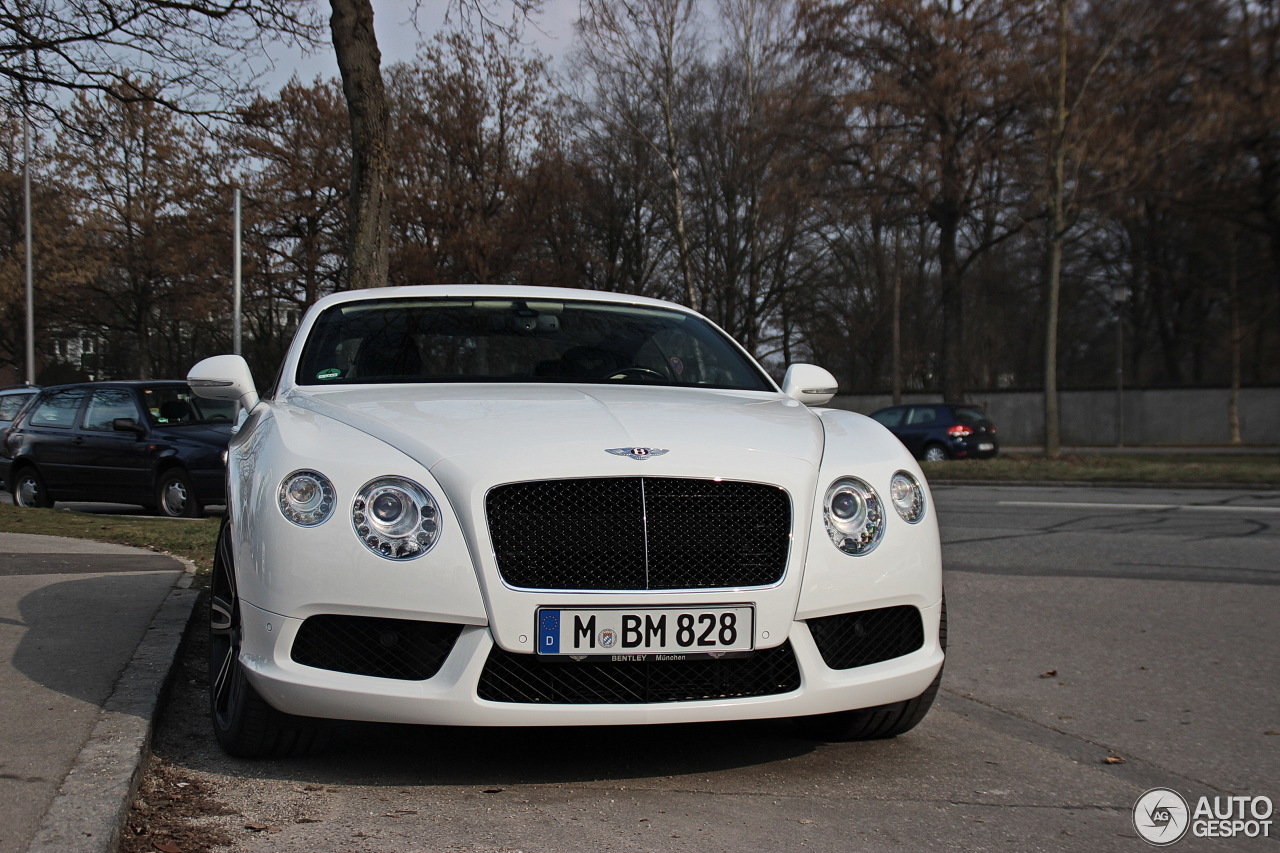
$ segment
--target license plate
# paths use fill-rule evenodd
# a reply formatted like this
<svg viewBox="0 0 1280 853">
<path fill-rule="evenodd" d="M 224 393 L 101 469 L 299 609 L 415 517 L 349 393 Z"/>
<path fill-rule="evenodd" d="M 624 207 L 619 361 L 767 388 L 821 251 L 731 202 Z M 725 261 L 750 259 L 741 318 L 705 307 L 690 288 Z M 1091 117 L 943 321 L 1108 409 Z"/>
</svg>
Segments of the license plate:
<svg viewBox="0 0 1280 853">
<path fill-rule="evenodd" d="M 979 451 L 989 451 L 995 448 L 992 443 L 981 443 L 977 445 Z"/>
<path fill-rule="evenodd" d="M 622 657 L 640 655 L 672 656 L 677 659 L 701 656 L 748 652 L 754 648 L 754 608 L 750 605 L 732 605 L 720 607 L 702 607 L 563 609 L 539 608 L 537 615 L 538 653 L 544 655 Z"/>
</svg>

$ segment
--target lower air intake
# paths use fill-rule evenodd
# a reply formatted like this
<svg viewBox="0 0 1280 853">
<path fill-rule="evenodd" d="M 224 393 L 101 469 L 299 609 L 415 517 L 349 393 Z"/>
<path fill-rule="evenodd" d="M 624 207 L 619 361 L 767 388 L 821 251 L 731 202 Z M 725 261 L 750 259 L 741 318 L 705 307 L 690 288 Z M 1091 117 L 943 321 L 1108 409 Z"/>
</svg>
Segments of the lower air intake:
<svg viewBox="0 0 1280 853">
<path fill-rule="evenodd" d="M 291 657 L 297 663 L 316 668 L 367 676 L 406 680 L 425 680 L 437 674 L 461 633 L 462 625 L 446 623 L 340 615 L 320 615 L 305 619 L 292 646 Z"/>
<path fill-rule="evenodd" d="M 779 647 L 758 651 L 746 657 L 683 661 L 567 661 L 543 658 L 533 654 L 515 654 L 493 647 L 479 682 L 479 698 L 496 702 L 540 704 L 645 704 L 725 699 L 782 694 L 800 688 L 799 668 L 789 642 Z"/>
</svg>

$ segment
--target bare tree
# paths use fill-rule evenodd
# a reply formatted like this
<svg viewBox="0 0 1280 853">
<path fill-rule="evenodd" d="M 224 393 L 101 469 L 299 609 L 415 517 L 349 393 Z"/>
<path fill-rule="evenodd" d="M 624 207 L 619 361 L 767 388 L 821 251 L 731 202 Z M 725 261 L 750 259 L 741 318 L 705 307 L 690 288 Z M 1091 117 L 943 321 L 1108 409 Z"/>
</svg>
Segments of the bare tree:
<svg viewBox="0 0 1280 853">
<path fill-rule="evenodd" d="M 224 110 L 228 104 L 247 100 L 254 90 L 253 61 L 258 60 L 258 71 L 266 68 L 265 45 L 279 39 L 295 45 L 314 45 L 321 32 L 310 0 L 96 0 L 0 0 L 0 101 L 53 110 L 44 97 L 49 90 L 100 92 L 114 97 L 148 97 L 185 112 Z M 127 84 L 139 76 L 152 82 L 144 93 Z"/>
<path fill-rule="evenodd" d="M 351 288 L 363 288 L 387 285 L 389 268 L 390 215 L 389 183 L 392 179 L 389 153 L 390 109 L 381 67 L 381 56 L 374 28 L 374 14 L 370 0 L 330 0 L 331 11 L 330 28 L 349 113 L 352 151 L 349 275 Z M 485 0 L 449 0 L 449 8 L 488 27 L 499 26 L 490 15 L 491 4 Z M 535 11 L 542 0 L 515 0 L 516 22 Z M 414 2 L 413 13 L 419 10 L 421 2 Z"/>
<path fill-rule="evenodd" d="M 1048 253 L 1046 279 L 1043 389 L 1044 393 L 1045 454 L 1054 458 L 1060 454 L 1060 419 L 1058 385 L 1058 360 L 1061 290 L 1064 243 L 1078 213 L 1078 207 L 1097 186 L 1087 187 L 1094 164 L 1089 162 L 1100 148 L 1119 144 L 1108 123 L 1083 113 L 1089 99 L 1101 100 L 1100 72 L 1127 29 L 1117 25 L 1125 19 L 1111 19 L 1114 25 L 1098 45 L 1083 44 L 1072 17 L 1071 0 L 1054 0 L 1046 16 L 1053 21 L 1042 44 L 1053 47 L 1052 56 L 1033 88 L 1044 96 L 1047 104 L 1042 121 L 1033 123 L 1044 150 L 1044 192 L 1047 202 Z M 1114 93 L 1120 88 L 1114 76 L 1108 89 Z"/>
<path fill-rule="evenodd" d="M 1015 212 L 981 207 L 993 163 L 1009 159 L 1023 94 L 1010 78 L 1017 50 L 1011 34 L 1019 31 L 1029 10 L 1021 0 L 854 0 L 844 3 L 809 0 L 801 4 L 808 51 L 826 58 L 847 76 L 849 90 L 844 101 L 853 109 L 852 126 L 870 110 L 889 122 L 897 143 L 913 153 L 900 173 L 884 177 L 915 197 L 915 202 L 936 226 L 942 329 L 940 364 L 942 391 L 948 399 L 962 399 L 966 381 L 966 362 L 963 275 L 967 267 L 1022 226 Z M 971 231 L 968 247 L 963 245 L 964 228 L 976 212 L 1006 216 L 996 227 L 979 226 Z"/>
<path fill-rule="evenodd" d="M 64 307 L 76 288 L 91 278 L 94 267 L 83 229 L 79 229 L 73 197 L 63 179 L 63 171 L 51 162 L 57 141 L 37 132 L 32 149 L 32 229 L 33 257 L 40 286 L 34 291 L 36 342 L 49 343 L 66 314 Z M 0 367 L 22 365 L 25 346 L 25 263 L 26 259 L 23 180 L 23 128 L 20 119 L 0 120 Z"/>
<path fill-rule="evenodd" d="M 531 281 L 531 257 L 551 218 L 544 204 L 544 193 L 557 194 L 553 186 L 534 184 L 533 160 L 541 146 L 553 144 L 552 113 L 547 97 L 548 78 L 544 60 L 526 55 L 512 38 L 492 31 L 469 36 L 461 33 L 442 38 L 423 48 L 415 64 L 395 67 L 389 76 L 393 110 L 396 185 L 393 191 L 392 229 L 396 239 L 391 262 L 391 283 Z M 551 180 L 549 171 L 538 176 Z"/>
<path fill-rule="evenodd" d="M 332 38 L 349 114 L 352 153 L 350 197 L 350 246 L 348 268 L 350 286 L 357 289 L 382 286 L 387 283 L 389 262 L 390 206 L 387 186 L 390 179 L 389 130 L 389 106 L 381 69 L 381 55 L 374 30 L 373 11 L 370 0 L 330 0 Z"/>
<path fill-rule="evenodd" d="M 76 299 L 68 300 L 61 315 L 74 326 L 97 331 L 114 340 L 113 362 L 106 367 L 108 374 L 145 378 L 179 372 L 189 366 L 197 328 L 214 315 L 221 317 L 223 286 L 215 258 L 227 256 L 230 235 L 211 227 L 205 215 L 220 207 L 212 195 L 224 182 L 225 156 L 211 145 L 205 133 L 147 97 L 122 98 L 77 96 L 71 130 L 59 141 L 59 160 L 80 214 L 81 224 L 91 249 L 92 276 L 77 289 Z"/>
<path fill-rule="evenodd" d="M 587 102 L 592 113 L 616 134 L 649 146 L 665 173 L 666 213 L 674 239 L 684 302 L 693 307 L 702 307 L 695 274 L 688 224 L 684 174 L 686 153 L 680 114 L 689 86 L 688 77 L 701 51 L 694 0 L 584 0 L 577 30 L 583 41 L 583 57 L 596 82 L 595 97 Z"/>
<path fill-rule="evenodd" d="M 347 261 L 350 164 L 346 106 L 336 81 L 317 81 L 307 86 L 293 79 L 273 98 L 261 98 L 240 112 L 240 122 L 223 137 L 239 162 L 240 185 L 244 192 L 244 315 L 248 343 L 244 353 L 259 375 L 274 372 L 303 311 L 321 297 L 340 289 L 344 281 Z"/>
</svg>

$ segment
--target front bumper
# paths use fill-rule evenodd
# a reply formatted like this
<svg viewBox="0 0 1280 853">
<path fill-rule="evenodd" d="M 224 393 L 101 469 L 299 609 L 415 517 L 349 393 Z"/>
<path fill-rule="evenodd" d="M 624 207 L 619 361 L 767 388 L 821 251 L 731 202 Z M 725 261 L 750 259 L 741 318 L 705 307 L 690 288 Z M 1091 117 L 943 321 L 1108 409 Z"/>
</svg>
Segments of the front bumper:
<svg viewBox="0 0 1280 853">
<path fill-rule="evenodd" d="M 496 701 L 479 698 L 485 664 L 495 646 L 489 627 L 481 625 L 464 626 L 436 674 L 421 681 L 353 674 L 298 664 L 290 653 L 303 620 L 284 617 L 242 603 L 244 633 L 241 660 L 254 687 L 273 706 L 288 713 L 329 718 L 398 723 L 477 726 L 629 725 L 758 719 L 812 715 L 875 706 L 913 698 L 923 693 L 941 668 L 944 656 L 938 634 L 941 601 L 920 610 L 924 641 L 916 650 L 890 659 L 845 669 L 833 669 L 825 662 L 807 622 L 793 621 L 788 639 L 798 671 L 798 687 L 774 695 L 614 704 Z"/>
</svg>

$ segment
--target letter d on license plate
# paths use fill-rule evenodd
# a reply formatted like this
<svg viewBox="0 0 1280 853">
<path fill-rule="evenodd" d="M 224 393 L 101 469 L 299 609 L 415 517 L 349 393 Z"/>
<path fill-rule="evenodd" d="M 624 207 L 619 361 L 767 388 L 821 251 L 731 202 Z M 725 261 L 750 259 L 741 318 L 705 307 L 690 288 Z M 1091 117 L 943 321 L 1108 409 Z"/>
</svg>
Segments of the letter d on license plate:
<svg viewBox="0 0 1280 853">
<path fill-rule="evenodd" d="M 751 651 L 754 647 L 754 607 L 750 605 L 730 605 L 718 607 L 622 608 L 566 609 L 540 608 L 537 613 L 537 652 L 544 655 L 621 655 L 654 653 L 688 655 Z"/>
</svg>

